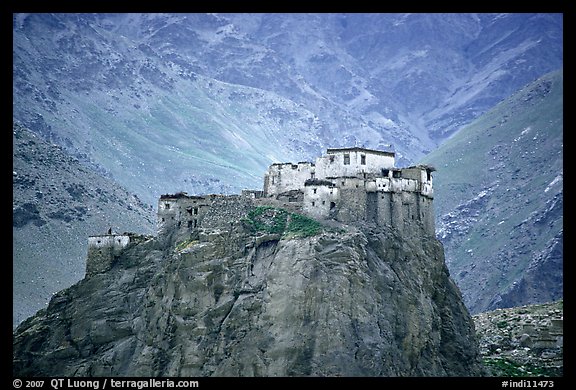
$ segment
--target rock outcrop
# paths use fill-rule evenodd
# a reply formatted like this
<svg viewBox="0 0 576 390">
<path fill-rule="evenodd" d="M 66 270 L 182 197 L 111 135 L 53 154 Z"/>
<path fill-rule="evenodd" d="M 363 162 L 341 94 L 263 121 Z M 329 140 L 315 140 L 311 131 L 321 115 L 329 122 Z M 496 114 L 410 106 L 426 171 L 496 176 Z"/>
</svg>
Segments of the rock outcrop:
<svg viewBox="0 0 576 390">
<path fill-rule="evenodd" d="M 480 352 L 489 376 L 526 377 L 563 377 L 563 300 L 544 304 L 526 305 L 512 308 L 502 309 L 477 314 L 473 316 L 478 336 L 480 340 Z"/>
<path fill-rule="evenodd" d="M 244 219 L 233 223 L 226 229 L 198 229 L 187 239 L 176 242 L 169 232 L 153 237 L 134 237 L 104 272 L 91 274 L 73 286 L 55 295 L 48 306 L 20 325 L 14 333 L 13 373 L 17 376 L 468 376 L 483 375 L 473 321 L 463 303 L 458 289 L 449 276 L 441 243 L 428 235 L 401 233 L 390 227 L 354 226 L 335 223 L 315 231 L 267 233 L 258 232 Z"/>
</svg>

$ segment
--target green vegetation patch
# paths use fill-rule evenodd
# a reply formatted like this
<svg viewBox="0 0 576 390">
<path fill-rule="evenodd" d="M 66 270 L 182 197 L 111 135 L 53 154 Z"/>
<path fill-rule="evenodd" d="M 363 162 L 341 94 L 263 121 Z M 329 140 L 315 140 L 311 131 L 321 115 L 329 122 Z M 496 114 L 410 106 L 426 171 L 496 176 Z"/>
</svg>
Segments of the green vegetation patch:
<svg viewBox="0 0 576 390">
<path fill-rule="evenodd" d="M 286 211 L 286 210 L 269 206 L 259 206 L 249 212 L 246 218 L 243 219 L 243 222 L 248 225 L 252 232 L 261 232 L 273 234 L 281 234 L 286 236 L 287 238 L 308 237 L 318 234 L 322 231 L 322 225 L 317 221 L 303 215 Z"/>
<path fill-rule="evenodd" d="M 541 367 L 530 364 L 523 365 L 506 358 L 485 358 L 483 361 L 484 365 L 489 368 L 494 376 L 511 377 L 557 376 L 557 370 L 552 367 Z"/>
<path fill-rule="evenodd" d="M 508 327 L 508 322 L 503 320 L 504 321 L 500 321 L 496 323 L 496 326 L 500 329 L 502 329 Z"/>
</svg>

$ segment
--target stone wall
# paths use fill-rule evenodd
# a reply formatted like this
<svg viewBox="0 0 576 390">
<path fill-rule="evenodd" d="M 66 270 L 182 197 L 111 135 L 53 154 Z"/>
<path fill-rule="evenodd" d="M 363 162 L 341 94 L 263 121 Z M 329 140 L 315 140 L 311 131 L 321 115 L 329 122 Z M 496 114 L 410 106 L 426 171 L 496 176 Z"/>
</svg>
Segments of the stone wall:
<svg viewBox="0 0 576 390">
<path fill-rule="evenodd" d="M 213 199 L 219 195 L 197 196 L 176 195 L 172 196 L 164 196 L 160 198 L 158 205 L 158 230 L 160 234 L 174 230 L 189 230 L 201 226 L 203 218 L 212 205 Z"/>
<path fill-rule="evenodd" d="M 254 200 L 250 197 L 246 197 L 238 195 L 224 196 L 220 196 L 214 197 L 210 206 L 207 210 L 200 227 L 205 228 L 224 228 L 229 227 L 233 224 L 238 222 L 247 215 L 250 210 L 254 207 Z"/>
<path fill-rule="evenodd" d="M 109 234 L 107 235 L 89 236 L 88 240 L 88 252 L 86 264 L 86 277 L 107 271 L 112 266 L 114 259 L 130 242 L 130 237 L 126 235 Z"/>
</svg>

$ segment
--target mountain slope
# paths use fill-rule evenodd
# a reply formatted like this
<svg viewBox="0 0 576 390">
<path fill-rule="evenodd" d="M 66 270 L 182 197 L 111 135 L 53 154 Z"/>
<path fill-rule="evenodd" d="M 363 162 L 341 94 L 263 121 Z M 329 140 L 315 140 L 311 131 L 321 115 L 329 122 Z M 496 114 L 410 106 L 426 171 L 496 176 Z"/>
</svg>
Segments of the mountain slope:
<svg viewBox="0 0 576 390">
<path fill-rule="evenodd" d="M 14 124 L 13 129 L 13 190 L 12 195 L 13 243 L 13 327 L 40 309 L 45 308 L 53 294 L 75 283 L 84 276 L 88 235 L 103 234 L 111 227 L 115 232 L 132 231 L 151 234 L 155 229 L 155 215 L 151 206 L 147 205 L 112 181 L 101 177 L 69 156 L 59 147 L 46 142 L 24 127 Z"/>
<path fill-rule="evenodd" d="M 426 154 L 457 129 L 529 81 L 562 65 L 562 14 L 130 14 L 15 14 L 13 20 L 14 118 L 101 172 L 106 173 L 150 204 L 162 193 L 184 190 L 190 193 L 235 193 L 244 188 L 257 186 L 261 172 L 272 162 L 310 160 L 327 147 L 362 145 L 382 149 L 394 147 L 400 164 L 407 164 Z"/>
<path fill-rule="evenodd" d="M 563 70 L 549 74 L 528 85 L 462 130 L 443 145 L 421 160 L 438 168 L 435 177 L 435 202 L 437 235 L 445 246 L 447 263 L 453 277 L 462 291 L 465 302 L 472 312 L 552 301 L 562 297 L 563 281 Z"/>
</svg>

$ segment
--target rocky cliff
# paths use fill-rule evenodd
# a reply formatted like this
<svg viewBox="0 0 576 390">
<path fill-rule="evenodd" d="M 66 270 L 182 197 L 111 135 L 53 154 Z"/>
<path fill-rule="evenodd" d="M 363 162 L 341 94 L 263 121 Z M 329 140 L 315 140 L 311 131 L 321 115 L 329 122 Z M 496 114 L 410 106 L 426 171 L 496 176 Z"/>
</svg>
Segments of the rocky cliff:
<svg viewBox="0 0 576 390">
<path fill-rule="evenodd" d="M 20 325 L 14 333 L 13 374 L 19 376 L 403 376 L 470 376 L 483 375 L 473 321 L 463 303 L 458 289 L 449 276 L 440 242 L 417 231 L 403 235 L 393 228 L 334 224 L 311 230 L 299 219 L 300 229 L 284 230 L 273 234 L 260 232 L 246 219 L 234 222 L 226 229 L 197 230 L 184 240 L 167 233 L 156 236 L 135 236 L 104 272 L 89 275 L 73 286 L 55 295 L 48 306 Z"/>
</svg>

